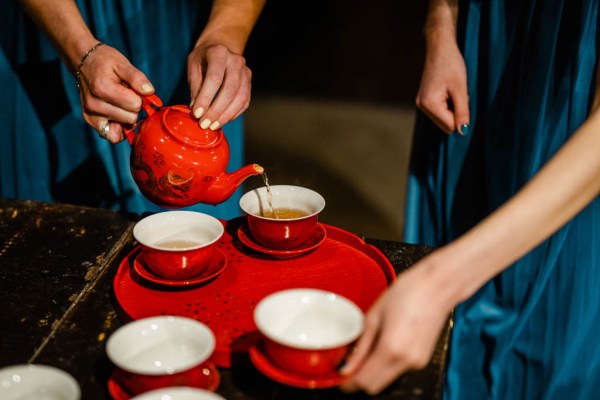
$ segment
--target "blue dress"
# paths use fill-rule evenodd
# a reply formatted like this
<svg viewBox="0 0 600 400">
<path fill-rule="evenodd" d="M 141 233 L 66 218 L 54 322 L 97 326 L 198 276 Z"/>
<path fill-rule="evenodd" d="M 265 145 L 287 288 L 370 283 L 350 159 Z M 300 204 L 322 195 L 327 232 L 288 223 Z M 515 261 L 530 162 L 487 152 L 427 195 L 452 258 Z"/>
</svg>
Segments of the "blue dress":
<svg viewBox="0 0 600 400">
<path fill-rule="evenodd" d="M 472 132 L 464 138 L 456 134 L 447 137 L 422 115 L 417 118 L 407 200 L 405 239 L 409 242 L 438 246 L 450 242 L 494 210 L 522 187 L 563 144 L 586 119 L 594 95 L 598 54 L 598 0 L 463 0 L 459 6 L 458 37 L 467 66 Z M 600 203 L 598 198 L 565 226 L 483 287 L 468 300 L 456 307 L 444 393 L 444 399 L 598 399 L 600 395 Z"/>
<path fill-rule="evenodd" d="M 2 120 L 0 127 L 0 197 L 86 205 L 139 213 L 165 210 L 147 200 L 139 191 L 131 175 L 129 165 L 130 145 L 125 141 L 115 146 L 99 138 L 96 132 L 83 121 L 76 81 L 60 61 L 57 53 L 44 35 L 32 22 L 14 1 L 2 2 L 0 17 L 0 74 L 0 113 Z M 186 75 L 186 59 L 206 20 L 211 3 L 192 0 L 145 0 L 127 1 L 105 0 L 79 0 L 78 4 L 84 18 L 97 38 L 121 51 L 133 64 L 147 75 L 165 105 L 189 104 L 189 88 Z M 231 157 L 228 171 L 241 168 L 243 160 L 243 140 L 242 117 L 225 125 L 224 131 L 230 145 Z M 215 206 L 201 204 L 186 208 L 209 213 L 217 217 L 228 219 L 240 215 L 238 203 L 242 190 L 241 186 L 227 201 Z"/>
</svg>

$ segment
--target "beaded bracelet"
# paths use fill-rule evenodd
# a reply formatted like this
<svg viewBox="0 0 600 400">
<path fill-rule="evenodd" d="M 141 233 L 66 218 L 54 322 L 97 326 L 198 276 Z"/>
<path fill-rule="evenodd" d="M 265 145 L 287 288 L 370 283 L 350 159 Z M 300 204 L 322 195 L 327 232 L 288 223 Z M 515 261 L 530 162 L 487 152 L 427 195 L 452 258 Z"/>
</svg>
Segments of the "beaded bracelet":
<svg viewBox="0 0 600 400">
<path fill-rule="evenodd" d="M 84 54 L 78 66 L 76 71 L 76 75 L 77 87 L 80 88 L 80 77 L 81 69 L 86 59 L 99 47 L 105 43 L 99 42 L 98 42 Z"/>
</svg>

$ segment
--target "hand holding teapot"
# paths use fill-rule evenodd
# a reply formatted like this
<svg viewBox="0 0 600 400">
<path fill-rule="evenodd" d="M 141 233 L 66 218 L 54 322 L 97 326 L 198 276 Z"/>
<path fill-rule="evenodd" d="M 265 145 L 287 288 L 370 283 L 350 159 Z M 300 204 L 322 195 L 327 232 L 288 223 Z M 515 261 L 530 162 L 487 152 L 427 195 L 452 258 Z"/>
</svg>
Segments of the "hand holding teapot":
<svg viewBox="0 0 600 400">
<path fill-rule="evenodd" d="M 142 107 L 147 115 L 145 119 L 138 121 L 133 127 L 123 129 L 131 148 L 130 166 L 132 175 L 142 194 L 157 205 L 168 208 L 177 208 L 202 203 L 216 205 L 228 199 L 244 180 L 250 176 L 262 174 L 264 170 L 259 164 L 250 164 L 230 173 L 225 172 L 230 159 L 229 146 L 222 129 L 213 130 L 201 128 L 191 113 L 189 107 L 182 105 L 162 107 L 163 103 L 156 94 L 143 97 Z"/>
</svg>

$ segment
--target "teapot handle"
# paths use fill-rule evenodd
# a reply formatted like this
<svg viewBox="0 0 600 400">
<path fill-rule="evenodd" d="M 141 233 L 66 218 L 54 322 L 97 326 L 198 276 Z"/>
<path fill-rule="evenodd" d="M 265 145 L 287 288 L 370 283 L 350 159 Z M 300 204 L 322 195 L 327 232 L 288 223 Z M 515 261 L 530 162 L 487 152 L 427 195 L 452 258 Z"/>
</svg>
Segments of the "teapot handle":
<svg viewBox="0 0 600 400">
<path fill-rule="evenodd" d="M 163 106 L 162 100 L 154 93 L 146 96 L 142 96 L 142 108 L 145 112 L 147 117 L 151 116 L 156 110 L 155 108 L 159 108 Z M 138 120 L 135 124 L 127 126 L 123 125 L 123 131 L 130 145 L 133 143 L 134 136 L 134 132 L 143 120 Z"/>
</svg>

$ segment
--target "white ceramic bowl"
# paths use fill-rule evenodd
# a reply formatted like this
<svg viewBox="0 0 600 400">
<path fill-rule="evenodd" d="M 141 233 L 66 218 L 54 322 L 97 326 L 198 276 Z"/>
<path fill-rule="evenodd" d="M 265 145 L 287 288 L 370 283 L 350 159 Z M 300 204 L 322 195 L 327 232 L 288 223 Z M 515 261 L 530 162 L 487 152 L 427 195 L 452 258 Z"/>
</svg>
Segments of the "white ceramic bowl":
<svg viewBox="0 0 600 400">
<path fill-rule="evenodd" d="M 224 228 L 221 222 L 216 218 L 204 213 L 191 211 L 166 211 L 150 215 L 137 222 L 133 230 L 133 235 L 137 241 L 146 246 L 162 250 L 169 250 L 171 251 L 195 249 L 211 245 L 220 239 L 224 232 Z M 187 242 L 194 242 L 195 245 L 181 246 L 177 250 L 163 243 L 176 242 L 176 241 Z"/>
<path fill-rule="evenodd" d="M 292 347 L 304 349 L 327 349 L 350 343 L 356 339 L 362 333 L 364 316 L 359 307 L 346 298 L 334 293 L 316 289 L 289 289 L 274 293 L 261 300 L 256 307 L 254 314 L 257 327 L 267 337 L 278 342 Z"/>
<path fill-rule="evenodd" d="M 270 185 L 273 205 L 274 208 L 290 208 L 305 211 L 307 215 L 301 218 L 309 217 L 319 213 L 325 208 L 325 200 L 320 194 L 310 189 L 304 187 L 291 185 Z M 248 214 L 267 219 L 271 218 L 261 216 L 270 209 L 267 187 L 260 187 L 244 194 L 241 198 L 239 204 L 243 211 Z"/>
<path fill-rule="evenodd" d="M 210 328 L 198 321 L 190 318 L 173 316 L 157 316 L 140 319 L 126 324 L 117 329 L 108 339 L 106 347 L 107 355 L 112 362 L 123 370 L 134 373 L 146 375 L 164 375 L 184 371 L 200 364 L 208 359 L 213 353 L 215 346 L 215 338 Z"/>
<path fill-rule="evenodd" d="M 271 188 L 273 210 L 289 209 L 301 212 L 301 216 L 297 216 L 286 218 L 275 218 L 270 215 L 270 208 L 268 192 L 266 187 L 255 189 L 244 194 L 239 201 L 240 207 L 247 215 L 248 228 L 254 240 L 258 243 L 272 249 L 288 250 L 300 247 L 312 238 L 318 234 L 317 226 L 319 213 L 325 208 L 325 200 L 319 193 L 307 188 L 288 185 L 276 185 Z"/>
<path fill-rule="evenodd" d="M 164 316 L 157 316 L 136 320 L 120 327 L 108 339 L 106 349 L 108 357 L 117 367 L 116 375 L 120 385 L 133 395 L 138 395 L 152 390 L 177 386 L 187 386 L 215 391 L 221 381 L 217 367 L 209 360 L 215 348 L 215 338 L 210 328 L 198 321 L 186 317 Z"/>
<path fill-rule="evenodd" d="M 224 397 L 212 392 L 200 389 L 185 387 L 169 387 L 171 388 L 166 388 L 150 391 L 134 397 L 130 400 L 226 400 Z"/>
<path fill-rule="evenodd" d="M 0 399 L 5 400 L 21 400 L 25 399 L 48 400 L 79 400 L 81 396 L 80 388 L 76 380 L 68 373 L 60 369 L 50 366 L 34 364 L 22 364 L 7 367 L 0 369 Z"/>
<path fill-rule="evenodd" d="M 154 274 L 167 279 L 178 280 L 184 280 L 201 276 L 208 271 L 216 249 L 216 243 L 224 233 L 224 226 L 219 220 L 207 214 L 190 211 L 167 211 L 147 216 L 135 224 L 133 231 L 133 237 L 141 244 L 144 263 Z"/>
<path fill-rule="evenodd" d="M 316 375 L 334 373 L 346 356 L 352 345 L 364 330 L 364 314 L 358 306 L 347 298 L 334 293 L 316 289 L 299 289 L 284 290 L 271 294 L 260 301 L 255 308 L 254 317 L 257 328 L 265 338 L 264 348 L 267 356 L 281 368 L 301 375 Z"/>
</svg>

